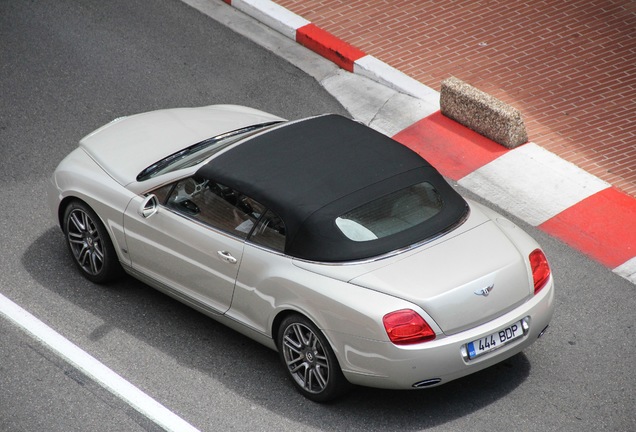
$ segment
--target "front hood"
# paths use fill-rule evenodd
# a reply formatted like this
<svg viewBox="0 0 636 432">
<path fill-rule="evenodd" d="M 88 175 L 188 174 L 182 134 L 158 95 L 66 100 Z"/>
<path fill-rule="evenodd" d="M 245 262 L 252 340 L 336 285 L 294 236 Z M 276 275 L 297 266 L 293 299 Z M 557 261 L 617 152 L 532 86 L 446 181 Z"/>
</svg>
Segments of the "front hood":
<svg viewBox="0 0 636 432">
<path fill-rule="evenodd" d="M 531 297 L 533 291 L 525 258 L 493 221 L 489 220 L 459 235 L 420 251 L 392 264 L 355 278 L 351 283 L 399 297 L 417 304 L 429 314 L 446 334 L 453 334 L 486 322 L 511 310 Z M 479 293 L 492 287 L 487 296 Z"/>
<path fill-rule="evenodd" d="M 245 107 L 226 105 L 214 105 L 209 107 L 165 109 L 117 119 L 91 133 L 80 141 L 80 147 L 113 178 L 124 186 L 134 181 L 141 171 L 156 162 L 184 148 L 223 133 L 252 125 L 283 119 L 261 111 Z"/>
</svg>

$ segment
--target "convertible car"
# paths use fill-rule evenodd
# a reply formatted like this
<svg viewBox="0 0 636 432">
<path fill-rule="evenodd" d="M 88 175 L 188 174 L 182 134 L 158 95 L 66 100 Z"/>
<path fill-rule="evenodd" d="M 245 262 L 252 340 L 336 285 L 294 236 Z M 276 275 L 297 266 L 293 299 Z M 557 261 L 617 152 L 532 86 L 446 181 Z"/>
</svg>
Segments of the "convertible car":
<svg viewBox="0 0 636 432">
<path fill-rule="evenodd" d="M 544 333 L 553 315 L 555 292 L 550 267 L 539 245 L 515 224 L 490 209 L 461 197 L 426 160 L 396 141 L 344 116 L 326 115 L 291 121 L 251 108 L 229 105 L 216 105 L 198 108 L 167 109 L 119 118 L 88 135 L 58 166 L 50 183 L 49 204 L 79 271 L 93 283 L 110 283 L 125 272 L 277 351 L 284 368 L 296 388 L 309 399 L 323 403 L 342 394 L 351 384 L 391 389 L 420 389 L 440 385 L 491 366 L 525 349 Z"/>
</svg>

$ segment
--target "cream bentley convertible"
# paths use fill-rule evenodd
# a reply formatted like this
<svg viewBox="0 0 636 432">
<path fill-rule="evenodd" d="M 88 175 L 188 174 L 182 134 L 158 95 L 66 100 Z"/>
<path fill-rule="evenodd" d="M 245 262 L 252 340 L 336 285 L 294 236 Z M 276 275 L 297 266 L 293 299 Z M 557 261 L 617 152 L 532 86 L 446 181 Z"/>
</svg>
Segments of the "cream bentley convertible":
<svg viewBox="0 0 636 432">
<path fill-rule="evenodd" d="M 538 244 L 513 223 L 489 209 L 461 197 L 426 160 L 399 143 L 359 123 L 337 115 L 324 115 L 291 122 L 256 109 L 227 105 L 196 108 L 168 109 L 117 119 L 88 135 L 57 167 L 50 186 L 49 203 L 79 270 L 91 281 L 105 284 L 126 272 L 278 352 L 285 370 L 301 394 L 315 401 L 333 400 L 352 384 L 393 389 L 419 389 L 439 385 L 480 370 L 520 352 L 543 334 L 553 314 L 555 293 L 550 267 Z"/>
</svg>

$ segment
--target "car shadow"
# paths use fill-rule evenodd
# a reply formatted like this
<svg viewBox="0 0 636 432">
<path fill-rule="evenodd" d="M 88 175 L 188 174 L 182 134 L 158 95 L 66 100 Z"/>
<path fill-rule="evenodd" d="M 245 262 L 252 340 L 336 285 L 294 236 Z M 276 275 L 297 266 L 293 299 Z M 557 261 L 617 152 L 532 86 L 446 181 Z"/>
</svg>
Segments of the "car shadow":
<svg viewBox="0 0 636 432">
<path fill-rule="evenodd" d="M 185 367 L 194 369 L 210 377 L 213 385 L 217 381 L 237 395 L 295 422 L 306 422 L 307 426 L 327 430 L 357 429 L 362 430 L 384 430 L 389 429 L 418 430 L 446 423 L 488 406 L 512 392 L 528 378 L 531 367 L 528 358 L 522 353 L 483 371 L 438 387 L 415 391 L 395 391 L 357 387 L 340 399 L 328 404 L 316 404 L 306 399 L 296 392 L 281 367 L 277 353 L 251 340 L 138 281 L 129 276 L 107 286 L 95 285 L 83 278 L 74 266 L 58 228 L 51 228 L 33 242 L 21 258 L 22 263 L 31 276 L 46 288 L 103 321 L 101 326 L 88 331 L 88 337 L 97 342 L 114 329 L 125 332 L 140 341 L 166 354 Z M 212 404 L 217 396 L 212 390 L 206 394 Z M 246 362 L 246 367 L 240 367 L 240 362 Z"/>
</svg>

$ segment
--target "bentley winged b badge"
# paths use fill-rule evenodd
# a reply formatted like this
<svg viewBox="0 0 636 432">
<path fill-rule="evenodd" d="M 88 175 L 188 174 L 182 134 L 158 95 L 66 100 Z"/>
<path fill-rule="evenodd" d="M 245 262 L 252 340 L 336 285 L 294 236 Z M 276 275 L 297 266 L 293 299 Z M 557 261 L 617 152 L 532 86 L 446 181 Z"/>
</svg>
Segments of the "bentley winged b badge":
<svg viewBox="0 0 636 432">
<path fill-rule="evenodd" d="M 474 291 L 474 294 L 479 295 L 486 297 L 488 296 L 493 289 L 494 288 L 494 284 L 490 285 L 490 286 Z"/>
</svg>

